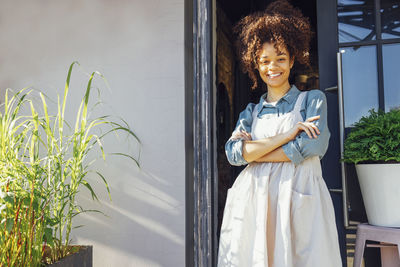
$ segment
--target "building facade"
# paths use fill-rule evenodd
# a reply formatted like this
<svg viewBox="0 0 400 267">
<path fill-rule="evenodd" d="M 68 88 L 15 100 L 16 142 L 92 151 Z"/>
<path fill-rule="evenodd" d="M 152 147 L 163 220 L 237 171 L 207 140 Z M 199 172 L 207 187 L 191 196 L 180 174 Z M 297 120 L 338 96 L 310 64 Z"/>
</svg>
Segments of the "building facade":
<svg viewBox="0 0 400 267">
<path fill-rule="evenodd" d="M 101 0 L 37 1 L 2 0 L 0 12 L 1 52 L 0 71 L 0 97 L 6 88 L 17 90 L 28 86 L 44 91 L 52 100 L 62 93 L 69 64 L 76 60 L 82 64 L 74 69 L 69 100 L 71 110 L 78 107 L 90 72 L 98 70 L 106 77 L 109 87 L 100 78 L 94 81 L 104 103 L 98 114 L 112 114 L 124 118 L 143 142 L 140 147 L 122 140 L 105 143 L 113 150 L 140 153 L 140 169 L 129 161 L 109 157 L 106 163 L 100 162 L 95 166 L 107 175 L 113 201 L 109 202 L 107 193 L 100 181 L 90 177 L 101 203 L 91 202 L 90 192 L 82 191 L 79 199 L 85 207 L 101 210 L 110 217 L 97 214 L 84 214 L 76 223 L 86 225 L 74 231 L 73 242 L 94 245 L 94 266 L 216 266 L 219 230 L 227 191 L 242 168 L 229 166 L 222 148 L 232 131 L 240 112 L 248 102 L 256 100 L 266 89 L 261 87 L 254 91 L 249 91 L 249 79 L 240 71 L 233 44 L 232 25 L 244 15 L 264 8 L 272 1 L 252 0 L 247 1 L 231 0 L 121 0 L 112 1 Z M 328 121 L 331 137 L 328 151 L 322 160 L 323 174 L 334 203 L 343 263 L 350 255 L 357 223 L 367 221 L 354 168 L 340 163 L 340 100 L 338 96 L 338 81 L 343 80 L 343 130 L 346 135 L 353 123 L 371 108 L 389 109 L 400 106 L 400 77 L 397 66 L 400 59 L 400 10 L 398 0 L 291 0 L 310 19 L 315 35 L 311 47 L 312 70 L 297 69 L 292 81 L 301 89 L 318 88 L 326 93 L 328 104 Z M 379 252 L 368 247 L 365 254 L 366 266 L 378 266 Z"/>
</svg>

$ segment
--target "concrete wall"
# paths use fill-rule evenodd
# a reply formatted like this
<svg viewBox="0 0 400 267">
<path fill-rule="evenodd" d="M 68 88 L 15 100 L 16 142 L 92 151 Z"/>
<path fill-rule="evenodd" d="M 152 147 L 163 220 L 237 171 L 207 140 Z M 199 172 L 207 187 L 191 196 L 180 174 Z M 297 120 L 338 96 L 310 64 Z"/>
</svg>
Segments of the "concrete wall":
<svg viewBox="0 0 400 267">
<path fill-rule="evenodd" d="M 24 1 L 18 0 L 2 0 L 0 11 L 0 84 L 1 96 L 8 87 L 16 90 L 28 86 L 42 90 L 55 100 L 57 93 L 62 94 L 68 67 L 75 59 L 82 65 L 73 70 L 68 116 L 71 120 L 82 96 L 88 79 L 87 73 L 98 70 L 105 76 L 109 83 L 109 89 L 100 77 L 95 79 L 95 87 L 101 88 L 101 99 L 105 102 L 93 115 L 111 114 L 123 117 L 141 139 L 142 145 L 139 170 L 131 161 L 123 158 L 109 157 L 106 163 L 100 162 L 94 166 L 106 175 L 110 184 L 113 201 L 109 201 L 103 185 L 94 177 L 90 178 L 102 202 L 93 204 L 86 189 L 79 199 L 84 207 L 101 209 L 108 217 L 97 214 L 84 214 L 75 223 L 86 225 L 74 231 L 73 242 L 81 244 L 92 244 L 94 248 L 94 266 L 185 266 L 185 224 L 184 129 L 184 71 L 183 0 L 84 0 L 67 0 L 63 1 L 45 0 Z M 105 145 L 109 152 L 120 151 L 137 154 L 138 148 L 134 141 L 126 141 L 122 135 L 119 139 L 107 137 Z"/>
</svg>

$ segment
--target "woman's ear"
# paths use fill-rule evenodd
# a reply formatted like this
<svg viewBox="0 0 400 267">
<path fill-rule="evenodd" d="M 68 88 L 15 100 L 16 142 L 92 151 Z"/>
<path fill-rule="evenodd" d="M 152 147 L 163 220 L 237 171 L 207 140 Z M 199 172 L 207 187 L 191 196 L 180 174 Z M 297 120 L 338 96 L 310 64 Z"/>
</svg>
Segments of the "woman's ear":
<svg viewBox="0 0 400 267">
<path fill-rule="evenodd" d="M 294 63 L 295 59 L 294 61 L 294 57 L 291 57 L 290 60 L 290 69 L 293 67 Z"/>
</svg>

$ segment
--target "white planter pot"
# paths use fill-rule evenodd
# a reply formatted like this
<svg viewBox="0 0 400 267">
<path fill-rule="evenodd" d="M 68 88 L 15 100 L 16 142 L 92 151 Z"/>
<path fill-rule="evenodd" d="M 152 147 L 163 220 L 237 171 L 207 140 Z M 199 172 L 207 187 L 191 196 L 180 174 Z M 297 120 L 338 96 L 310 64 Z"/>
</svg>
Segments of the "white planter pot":
<svg viewBox="0 0 400 267">
<path fill-rule="evenodd" d="M 356 164 L 356 169 L 358 177 L 369 224 L 373 225 L 391 227 L 400 227 L 400 163 L 398 164 Z"/>
</svg>

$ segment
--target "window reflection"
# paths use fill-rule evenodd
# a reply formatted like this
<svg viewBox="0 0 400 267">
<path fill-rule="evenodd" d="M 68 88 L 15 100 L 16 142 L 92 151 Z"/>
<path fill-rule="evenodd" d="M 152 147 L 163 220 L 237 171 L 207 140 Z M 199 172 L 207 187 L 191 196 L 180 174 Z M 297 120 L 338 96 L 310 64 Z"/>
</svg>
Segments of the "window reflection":
<svg viewBox="0 0 400 267">
<path fill-rule="evenodd" d="M 400 55 L 400 44 L 389 44 L 387 45 L 383 45 L 383 64 L 384 84 L 385 106 L 385 110 L 388 111 L 393 108 L 400 108 L 400 73 L 399 69 Z"/>
<path fill-rule="evenodd" d="M 400 38 L 400 1 L 398 0 L 381 0 L 381 10 L 380 8 L 381 15 L 382 35 L 382 39 L 395 38 Z"/>
<path fill-rule="evenodd" d="M 344 102 L 345 127 L 350 127 L 363 116 L 368 115 L 368 110 L 374 107 L 376 111 L 378 107 L 378 88 L 376 46 L 363 46 L 361 47 L 356 47 L 342 48 L 346 51 L 342 55 L 343 86 Z"/>
<path fill-rule="evenodd" d="M 339 43 L 364 41 L 376 39 L 375 27 L 374 12 L 374 0 L 338 0 L 337 9 L 338 7 L 338 27 Z"/>
</svg>

